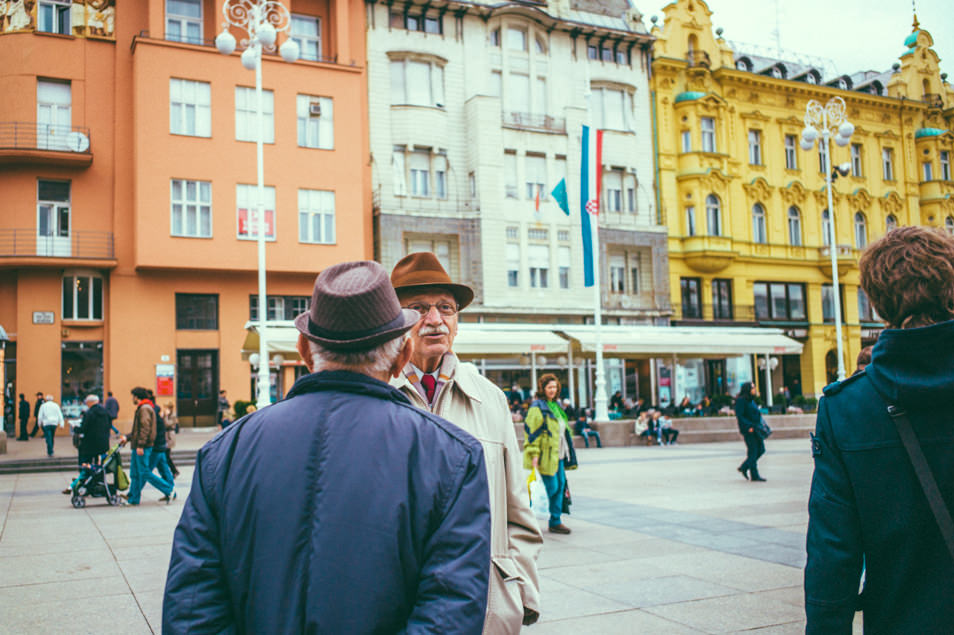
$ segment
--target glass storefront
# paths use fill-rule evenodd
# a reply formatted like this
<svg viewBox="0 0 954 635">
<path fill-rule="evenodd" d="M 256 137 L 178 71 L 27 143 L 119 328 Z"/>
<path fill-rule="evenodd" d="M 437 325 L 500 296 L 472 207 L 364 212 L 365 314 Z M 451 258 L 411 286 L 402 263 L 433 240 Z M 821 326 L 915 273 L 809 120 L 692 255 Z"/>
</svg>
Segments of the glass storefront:
<svg viewBox="0 0 954 635">
<path fill-rule="evenodd" d="M 103 398 L 103 344 L 100 340 L 90 342 L 63 342 L 61 356 L 61 408 L 66 419 L 79 418 L 85 408 L 84 403 L 86 395 L 93 394 Z"/>
</svg>

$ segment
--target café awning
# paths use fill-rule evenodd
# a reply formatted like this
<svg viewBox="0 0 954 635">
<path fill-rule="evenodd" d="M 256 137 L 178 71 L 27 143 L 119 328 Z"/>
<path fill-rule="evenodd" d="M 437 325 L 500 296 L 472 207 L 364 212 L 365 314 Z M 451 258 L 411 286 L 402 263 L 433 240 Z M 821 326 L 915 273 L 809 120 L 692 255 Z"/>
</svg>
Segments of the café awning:
<svg viewBox="0 0 954 635">
<path fill-rule="evenodd" d="M 801 343 L 787 336 L 780 329 L 741 327 L 687 327 L 625 326 L 608 325 L 601 328 L 604 355 L 636 357 L 668 357 L 674 355 L 684 357 L 707 357 L 734 356 L 748 354 L 800 354 L 803 347 Z M 554 325 L 555 330 L 576 342 L 583 353 L 596 352 L 595 329 L 592 325 L 571 326 Z"/>
</svg>

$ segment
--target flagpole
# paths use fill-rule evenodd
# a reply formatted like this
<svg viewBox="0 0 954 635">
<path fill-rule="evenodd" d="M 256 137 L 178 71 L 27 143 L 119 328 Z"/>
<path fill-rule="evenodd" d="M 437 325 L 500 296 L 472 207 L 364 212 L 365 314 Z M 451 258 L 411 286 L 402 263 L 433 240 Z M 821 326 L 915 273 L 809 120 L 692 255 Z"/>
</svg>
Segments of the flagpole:
<svg viewBox="0 0 954 635">
<path fill-rule="evenodd" d="M 594 331 L 595 340 L 596 370 L 594 392 L 594 404 L 595 408 L 594 421 L 601 422 L 609 421 L 607 403 L 603 355 L 603 348 L 601 326 L 602 319 L 601 302 L 600 260 L 599 239 L 599 208 L 596 214 L 591 215 L 593 226 L 591 233 L 592 256 Z M 586 106 L 585 125 L 590 126 L 591 122 L 591 88 L 589 60 L 584 58 L 585 82 L 584 92 Z M 599 200 L 599 190 L 601 184 L 597 178 L 595 198 Z M 597 176 L 598 178 L 601 166 L 597 165 Z M 595 131 L 591 126 L 591 132 L 596 135 Z"/>
</svg>

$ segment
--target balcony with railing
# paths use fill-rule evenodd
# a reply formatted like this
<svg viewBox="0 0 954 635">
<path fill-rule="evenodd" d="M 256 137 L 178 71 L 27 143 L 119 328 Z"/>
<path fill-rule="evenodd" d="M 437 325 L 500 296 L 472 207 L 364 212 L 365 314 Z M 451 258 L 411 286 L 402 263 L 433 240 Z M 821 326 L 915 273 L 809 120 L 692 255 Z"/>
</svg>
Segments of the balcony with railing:
<svg viewBox="0 0 954 635">
<path fill-rule="evenodd" d="M 711 68 L 711 59 L 707 52 L 698 50 L 692 50 L 687 52 L 687 60 L 689 67 L 699 67 L 708 69 Z"/>
<path fill-rule="evenodd" d="M 73 231 L 66 235 L 39 235 L 35 227 L 27 229 L 0 229 L 0 265 L 42 263 L 47 259 L 68 259 L 103 266 L 114 264 L 115 259 L 114 236 L 112 232 L 94 231 Z"/>
<path fill-rule="evenodd" d="M 503 127 L 508 128 L 534 131 L 557 134 L 566 134 L 566 122 L 565 118 L 558 118 L 547 115 L 517 112 L 502 112 L 502 123 Z"/>
<path fill-rule="evenodd" d="M 138 43 L 149 42 L 153 43 L 162 42 L 177 45 L 182 44 L 210 49 L 217 54 L 215 40 L 207 38 L 179 33 L 163 33 L 158 37 L 152 36 L 148 30 L 141 30 L 133 39 L 133 51 Z M 302 51 L 299 56 L 298 61 L 318 62 L 324 64 L 338 64 L 338 54 L 328 55 L 306 51 Z M 277 47 L 273 51 L 266 50 L 262 52 L 266 59 L 274 58 L 281 59 Z M 356 66 L 354 61 L 347 65 Z"/>
<path fill-rule="evenodd" d="M 674 314 L 672 318 L 673 325 L 698 325 L 702 324 L 715 325 L 752 325 L 756 323 L 754 305 L 674 304 Z"/>
<path fill-rule="evenodd" d="M 31 122 L 0 122 L 0 164 L 37 164 L 84 168 L 90 166 L 93 158 L 90 142 L 89 128 Z"/>
<path fill-rule="evenodd" d="M 943 99 L 942 95 L 933 93 L 924 93 L 922 100 L 931 108 L 942 109 L 944 106 Z"/>
</svg>

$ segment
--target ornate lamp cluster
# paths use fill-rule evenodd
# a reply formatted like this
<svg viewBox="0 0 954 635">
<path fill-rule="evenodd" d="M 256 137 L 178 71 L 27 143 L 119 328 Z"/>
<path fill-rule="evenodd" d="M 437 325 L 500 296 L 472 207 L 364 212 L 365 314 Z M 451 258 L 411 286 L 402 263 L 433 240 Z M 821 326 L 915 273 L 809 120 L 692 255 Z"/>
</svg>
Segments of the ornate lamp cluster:
<svg viewBox="0 0 954 635">
<path fill-rule="evenodd" d="M 241 56 L 241 62 L 246 69 L 255 70 L 261 58 L 262 51 L 274 51 L 278 32 L 289 30 L 291 22 L 291 15 L 287 8 L 280 2 L 272 0 L 226 0 L 223 6 L 224 21 L 223 30 L 215 39 L 216 46 L 220 53 L 230 55 L 236 48 L 239 43 L 229 30 L 230 27 L 237 27 L 245 31 L 249 37 L 241 39 L 240 45 L 245 48 Z M 298 44 L 288 37 L 278 49 L 283 61 L 294 62 L 299 58 L 300 51 Z"/>
</svg>

